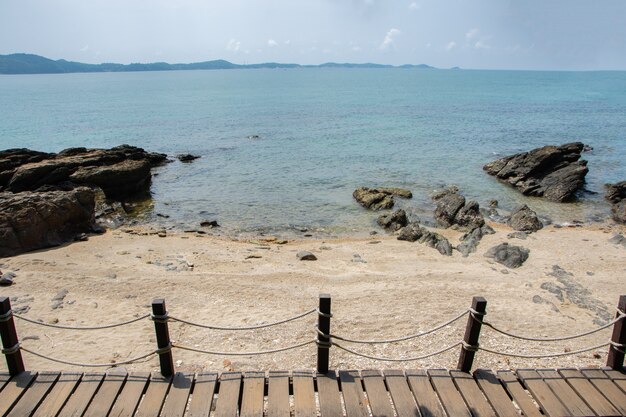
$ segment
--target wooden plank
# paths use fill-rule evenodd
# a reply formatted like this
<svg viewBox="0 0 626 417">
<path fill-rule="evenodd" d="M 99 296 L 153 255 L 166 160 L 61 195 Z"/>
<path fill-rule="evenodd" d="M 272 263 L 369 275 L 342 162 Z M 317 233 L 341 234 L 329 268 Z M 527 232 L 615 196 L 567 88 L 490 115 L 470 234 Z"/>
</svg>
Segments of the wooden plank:
<svg viewBox="0 0 626 417">
<path fill-rule="evenodd" d="M 447 370 L 428 370 L 428 374 L 430 377 L 435 390 L 439 397 L 444 409 L 449 416 L 462 417 L 471 417 L 471 414 L 466 405 L 461 395 L 456 388 L 452 379 Z"/>
<path fill-rule="evenodd" d="M 626 415 L 626 396 L 622 390 L 601 370 L 597 369 L 582 369 L 581 372 L 612 404 L 618 411 L 624 415 Z"/>
<path fill-rule="evenodd" d="M 158 372 L 152 372 L 149 383 L 143 399 L 139 405 L 135 415 L 137 417 L 151 417 L 158 416 L 161 410 L 172 380 L 172 377 L 164 377 Z"/>
<path fill-rule="evenodd" d="M 46 395 L 52 388 L 55 382 L 61 374 L 57 372 L 42 372 L 38 374 L 36 379 L 14 407 L 8 415 L 8 417 L 22 417 L 31 415 L 43 400 Z"/>
<path fill-rule="evenodd" d="M 183 417 L 186 409 L 193 382 L 194 375 L 190 373 L 185 373 L 177 372 L 174 376 L 165 403 L 161 412 L 161 417 Z"/>
<path fill-rule="evenodd" d="M 514 406 L 510 398 L 497 377 L 492 371 L 484 369 L 479 369 L 474 372 L 474 375 L 476 381 L 489 402 L 496 412 L 499 417 L 517 417 L 521 415 Z"/>
<path fill-rule="evenodd" d="M 617 416 L 621 414 L 616 408 L 612 406 L 608 400 L 601 394 L 581 372 L 575 369 L 560 369 L 559 373 L 564 377 L 567 382 L 577 393 L 591 408 L 598 416 Z"/>
<path fill-rule="evenodd" d="M 369 415 L 360 377 L 358 371 L 339 371 L 339 377 L 341 382 L 342 392 L 347 417 L 366 417 Z"/>
<path fill-rule="evenodd" d="M 122 387 L 127 376 L 126 372 L 119 372 L 112 371 L 106 375 L 97 393 L 94 397 L 85 414 L 86 417 L 106 416 L 111 409 Z"/>
<path fill-rule="evenodd" d="M 9 373 L 0 373 L 0 391 L 2 391 L 2 390 L 6 384 L 7 384 L 11 377 Z"/>
<path fill-rule="evenodd" d="M 289 372 L 285 371 L 272 371 L 269 373 L 268 386 L 268 393 L 267 416 L 270 417 L 290 417 L 289 390 Z"/>
<path fill-rule="evenodd" d="M 224 372 L 220 378 L 220 386 L 217 399 L 215 413 L 215 417 L 232 417 L 237 415 L 239 407 L 239 400 L 242 374 L 239 372 Z"/>
<path fill-rule="evenodd" d="M 453 370 L 450 373 L 457 387 L 465 401 L 469 409 L 474 417 L 497 417 L 495 412 L 485 397 L 474 379 L 469 373 Z"/>
<path fill-rule="evenodd" d="M 406 373 L 410 387 L 417 403 L 420 414 L 424 417 L 445 417 L 445 413 L 437 395 L 432 386 L 429 376 L 425 370 L 408 370 Z"/>
<path fill-rule="evenodd" d="M 292 373 L 293 385 L 294 407 L 294 413 L 295 417 L 317 417 L 317 409 L 315 399 L 315 394 L 313 374 L 311 371 L 295 371 Z"/>
<path fill-rule="evenodd" d="M 626 394 L 626 374 L 615 370 L 609 369 L 604 369 L 604 371 L 615 384 L 618 385 Z"/>
<path fill-rule="evenodd" d="M 126 377 L 126 381 L 113 406 L 109 414 L 109 417 L 132 417 L 142 397 L 144 391 L 150 379 L 150 374 L 146 372 L 144 373 L 132 373 Z"/>
<path fill-rule="evenodd" d="M 80 417 L 86 410 L 104 378 L 104 373 L 85 373 L 82 378 L 78 386 L 72 394 L 58 416 L 61 417 Z"/>
<path fill-rule="evenodd" d="M 263 416 L 264 406 L 265 376 L 265 372 L 246 372 L 243 381 L 243 388 L 242 401 L 240 413 L 240 417 L 248 417 Z"/>
<path fill-rule="evenodd" d="M 343 416 L 343 411 L 341 403 L 339 387 L 335 371 L 332 370 L 325 374 L 317 373 L 317 385 L 320 411 L 321 417 L 334 417 Z"/>
<path fill-rule="evenodd" d="M 522 386 L 515 375 L 510 371 L 498 371 L 497 375 L 501 382 L 503 387 L 504 387 L 516 404 L 526 417 L 543 417 L 543 415 L 537 407 L 531 397 Z"/>
<path fill-rule="evenodd" d="M 24 371 L 16 375 L 8 382 L 0 393 L 0 416 L 4 416 L 8 411 L 20 398 L 26 391 L 28 387 L 35 378 L 36 374 L 28 371 Z"/>
<path fill-rule="evenodd" d="M 546 415 L 551 417 L 571 415 L 571 413 L 559 399 L 535 370 L 518 370 L 517 375 L 523 382 L 529 391 L 540 406 Z"/>
<path fill-rule="evenodd" d="M 61 409 L 65 404 L 82 377 L 82 373 L 62 373 L 42 403 L 37 409 L 34 414 L 34 417 L 43 417 L 56 416 Z"/>
<path fill-rule="evenodd" d="M 210 413 L 217 381 L 218 373 L 202 373 L 197 375 L 193 389 L 191 400 L 187 417 L 208 417 Z"/>
<path fill-rule="evenodd" d="M 364 370 L 361 373 L 371 412 L 373 417 L 393 417 L 395 413 L 392 404 L 391 398 L 387 390 L 383 377 L 379 371 L 375 370 Z"/>
<path fill-rule="evenodd" d="M 397 413 L 398 417 L 413 417 L 419 414 L 415 400 L 411 391 L 408 385 L 407 379 L 402 371 L 392 370 L 385 370 L 383 372 L 387 386 Z"/>
<path fill-rule="evenodd" d="M 538 373 L 561 401 L 569 409 L 572 416 L 581 417 L 594 415 L 593 411 L 577 394 L 556 370 L 546 369 L 537 370 Z"/>
</svg>

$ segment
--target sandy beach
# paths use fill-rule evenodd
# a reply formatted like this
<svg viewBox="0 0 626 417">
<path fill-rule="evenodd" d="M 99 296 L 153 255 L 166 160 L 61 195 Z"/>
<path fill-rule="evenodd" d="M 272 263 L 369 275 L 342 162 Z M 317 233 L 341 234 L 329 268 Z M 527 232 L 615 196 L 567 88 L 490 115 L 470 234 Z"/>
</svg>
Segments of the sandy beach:
<svg viewBox="0 0 626 417">
<path fill-rule="evenodd" d="M 113 230 L 89 240 L 0 260 L 0 270 L 16 272 L 15 285 L 1 288 L 1 295 L 11 297 L 13 308 L 30 319 L 73 326 L 99 325 L 123 321 L 149 313 L 152 298 L 165 298 L 170 315 L 200 323 L 228 326 L 247 326 L 280 320 L 317 307 L 319 293 L 331 293 L 333 306 L 332 334 L 361 339 L 393 338 L 426 330 L 468 309 L 473 296 L 480 295 L 488 300 L 488 322 L 511 332 L 538 337 L 568 335 L 597 327 L 613 318 L 619 295 L 626 293 L 626 247 L 607 242 L 615 232 L 626 233 L 626 227 L 609 224 L 557 228 L 551 225 L 523 240 L 507 238 L 509 227 L 492 223 L 497 233 L 484 237 L 475 253 L 464 259 L 456 250 L 452 257 L 444 257 L 432 248 L 382 235 L 360 238 L 291 240 L 283 245 L 266 236 L 244 242 L 218 236 L 170 232 L 163 238 L 146 228 Z M 80 332 L 43 327 L 16 320 L 18 333 L 24 347 L 56 358 L 85 363 L 119 362 L 155 350 L 154 323 L 146 319 L 117 329 Z M 175 322 L 170 323 L 171 338 L 177 343 L 194 348 L 229 352 L 266 350 L 314 339 L 316 316 L 310 316 L 278 327 L 241 332 L 206 330 Z M 204 355 L 180 350 L 173 351 L 178 370 L 191 371 L 209 370 L 314 369 L 317 349 L 313 344 L 299 349 L 269 355 L 248 357 Z M 355 350 L 372 355 L 400 358 L 428 353 L 461 340 L 467 319 L 467 315 L 435 334 L 400 343 L 370 346 L 344 344 Z M 606 342 L 610 336 L 610 328 L 581 339 L 559 342 L 525 342 L 509 339 L 484 327 L 480 344 L 490 349 L 522 353 L 567 352 Z M 548 359 L 516 359 L 478 352 L 474 367 L 507 368 L 605 365 L 607 347 L 572 356 Z M 381 362 L 354 356 L 333 347 L 330 366 L 338 368 L 404 368 L 427 367 L 454 368 L 458 362 L 458 346 L 445 354 L 414 362 Z M 530 258 L 519 269 L 508 269 L 483 256 L 487 249 L 504 241 L 530 248 Z M 81 368 L 57 364 L 23 353 L 27 369 L 41 370 L 76 369 Z M 125 367 L 129 370 L 158 370 L 158 360 L 154 357 Z M 295 255 L 303 249 L 315 253 L 317 261 L 299 261 Z M 440 231 L 455 245 L 462 233 L 452 230 Z M 7 369 L 2 360 L 0 371 Z"/>
</svg>

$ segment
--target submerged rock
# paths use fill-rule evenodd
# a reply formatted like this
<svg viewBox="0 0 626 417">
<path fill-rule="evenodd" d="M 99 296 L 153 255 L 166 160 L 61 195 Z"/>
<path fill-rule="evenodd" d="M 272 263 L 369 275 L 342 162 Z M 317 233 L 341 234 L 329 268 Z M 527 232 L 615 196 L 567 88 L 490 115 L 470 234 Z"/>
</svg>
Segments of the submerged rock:
<svg viewBox="0 0 626 417">
<path fill-rule="evenodd" d="M 180 155 L 176 155 L 176 157 L 180 162 L 187 163 L 193 162 L 195 160 L 200 158 L 201 157 L 196 155 L 190 154 L 178 154 Z"/>
<path fill-rule="evenodd" d="M 392 231 L 396 231 L 402 228 L 408 224 L 408 220 L 405 211 L 400 209 L 392 213 L 386 215 L 382 215 L 378 217 L 377 222 L 380 226 L 384 228 Z"/>
<path fill-rule="evenodd" d="M 359 204 L 368 209 L 375 210 L 389 209 L 394 206 L 395 202 L 393 197 L 396 196 L 404 198 L 412 198 L 412 194 L 411 191 L 399 188 L 374 188 L 360 187 L 353 192 L 353 196 Z"/>
<path fill-rule="evenodd" d="M 536 213 L 526 205 L 522 205 L 513 210 L 507 223 L 511 227 L 515 230 L 525 232 L 534 232 L 539 230 L 543 228 L 543 224 L 538 218 Z"/>
<path fill-rule="evenodd" d="M 575 193 L 583 187 L 588 169 L 586 160 L 579 160 L 585 145 L 579 141 L 558 146 L 546 146 L 529 151 L 505 157 L 486 164 L 483 168 L 488 174 L 492 175 L 516 188 L 525 195 L 543 197 L 549 200 L 560 202 L 566 202 L 574 199 Z"/>
<path fill-rule="evenodd" d="M 507 243 L 503 243 L 489 249 L 484 256 L 489 258 L 493 258 L 495 261 L 508 267 L 509 268 L 518 268 L 528 259 L 530 251 L 524 247 L 511 245 Z"/>
</svg>

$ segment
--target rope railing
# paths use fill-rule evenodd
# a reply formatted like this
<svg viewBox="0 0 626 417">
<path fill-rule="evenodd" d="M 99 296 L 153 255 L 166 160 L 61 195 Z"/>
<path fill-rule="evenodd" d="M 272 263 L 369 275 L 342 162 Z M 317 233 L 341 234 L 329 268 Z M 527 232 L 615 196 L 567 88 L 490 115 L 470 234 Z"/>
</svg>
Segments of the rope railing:
<svg viewBox="0 0 626 417">
<path fill-rule="evenodd" d="M 518 358 L 533 359 L 551 358 L 576 355 L 598 349 L 607 346 L 611 344 L 610 342 L 605 342 L 598 345 L 593 346 L 573 351 L 553 353 L 539 354 L 522 354 L 507 352 L 503 352 L 479 346 L 476 349 L 482 351 L 489 353 L 501 356 L 505 356 Z"/>
<path fill-rule="evenodd" d="M 41 358 L 49 361 L 71 366 L 86 367 L 112 367 L 121 365 L 137 363 L 138 362 L 142 362 L 152 356 L 157 354 L 159 350 L 155 350 L 150 352 L 127 360 L 115 362 L 107 363 L 90 363 L 74 362 L 62 359 L 51 357 L 29 349 L 24 347 L 20 347 L 20 350 Z"/>
<path fill-rule="evenodd" d="M 393 362 L 405 362 L 416 361 L 426 359 L 446 352 L 456 347 L 460 346 L 462 342 L 455 343 L 437 351 L 433 352 L 423 355 L 413 357 L 401 358 L 394 358 L 380 357 L 357 352 L 351 349 L 345 347 L 339 344 L 333 342 L 332 345 L 338 348 L 354 355 L 373 360 Z"/>
<path fill-rule="evenodd" d="M 150 317 L 150 314 L 145 314 L 141 316 L 125 321 L 117 323 L 103 325 L 97 326 L 71 326 L 48 323 L 42 322 L 35 320 L 13 313 L 13 317 L 15 317 L 21 320 L 37 325 L 45 327 L 56 328 L 56 329 L 75 330 L 79 331 L 86 330 L 97 330 L 108 329 L 125 326 L 142 320 Z"/>
<path fill-rule="evenodd" d="M 312 339 L 307 341 L 293 345 L 269 350 L 246 352 L 225 352 L 205 350 L 186 346 L 175 343 L 172 343 L 172 348 L 194 352 L 204 354 L 220 356 L 254 356 L 277 353 L 300 348 L 316 342 L 316 339 Z"/>
<path fill-rule="evenodd" d="M 195 327 L 213 330 L 228 331 L 243 331 L 267 328 L 283 324 L 294 321 L 307 316 L 318 311 L 315 309 L 311 309 L 298 315 L 274 322 L 257 325 L 236 327 L 232 327 L 212 325 L 203 324 L 194 322 L 169 315 L 164 319 L 171 321 L 183 323 Z M 157 320 L 163 318 L 159 317 L 156 317 Z M 155 320 L 154 315 L 152 320 Z"/>
</svg>

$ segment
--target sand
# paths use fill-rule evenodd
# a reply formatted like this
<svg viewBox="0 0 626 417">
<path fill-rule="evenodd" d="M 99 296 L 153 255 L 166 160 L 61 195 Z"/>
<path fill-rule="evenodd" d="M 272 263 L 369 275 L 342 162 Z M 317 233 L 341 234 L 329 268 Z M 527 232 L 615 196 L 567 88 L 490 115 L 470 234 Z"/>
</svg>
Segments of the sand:
<svg viewBox="0 0 626 417">
<path fill-rule="evenodd" d="M 485 237 L 476 252 L 465 258 L 455 251 L 452 257 L 445 257 L 423 244 L 398 241 L 392 236 L 322 240 L 313 238 L 288 242 L 238 241 L 224 237 L 169 232 L 166 236 L 134 234 L 141 230 L 115 230 L 61 247 L 0 259 L 0 270 L 17 272 L 14 286 L 0 288 L 0 295 L 11 296 L 14 308 L 30 307 L 24 316 L 47 323 L 83 326 L 119 322 L 149 313 L 152 299 L 165 297 L 170 315 L 202 323 L 230 326 L 244 326 L 276 321 L 317 307 L 319 293 L 332 294 L 332 333 L 365 340 L 397 337 L 426 330 L 468 309 L 474 296 L 484 296 L 488 302 L 488 321 L 508 331 L 540 337 L 566 335 L 597 327 L 614 316 L 619 294 L 626 294 L 626 248 L 607 242 L 614 232 L 626 232 L 623 226 L 603 224 L 572 228 L 547 227 L 525 240 L 508 239 L 509 227 L 493 224 L 498 233 Z M 25 348 L 69 361 L 99 363 L 118 362 L 156 349 L 153 323 L 147 319 L 118 329 L 80 332 L 41 327 L 16 319 L 17 330 Z M 274 328 L 241 332 L 229 332 L 201 329 L 178 323 L 169 323 L 171 337 L 176 343 L 196 348 L 230 352 L 272 349 L 314 339 L 316 316 L 311 316 Z M 317 361 L 315 344 L 300 349 L 262 356 L 247 357 L 206 355 L 178 350 L 173 351 L 178 370 L 195 372 L 200 370 L 313 369 Z M 400 343 L 376 345 L 345 345 L 364 353 L 397 358 L 426 354 L 461 340 L 467 320 L 467 315 L 436 334 Z M 481 335 L 481 346 L 504 351 L 531 353 L 572 351 L 608 341 L 610 328 L 579 340 L 533 343 L 506 338 L 485 327 Z M 608 347 L 568 357 L 547 359 L 516 359 L 478 352 L 474 367 L 503 368 L 575 366 L 604 366 Z M 455 368 L 460 348 L 456 347 L 448 353 L 415 362 L 379 362 L 351 355 L 333 347 L 330 366 L 338 368 Z M 504 241 L 530 248 L 530 259 L 518 269 L 508 269 L 483 256 L 487 249 Z M 87 369 L 52 363 L 24 352 L 27 370 Z M 153 357 L 140 363 L 123 366 L 130 371 L 158 370 L 158 360 Z M 299 261 L 295 255 L 303 249 L 315 253 L 318 261 Z M 448 229 L 443 232 L 455 245 L 462 233 Z M 68 291 L 62 301 L 52 301 L 60 291 Z M 0 371 L 7 369 L 3 360 Z"/>
</svg>

